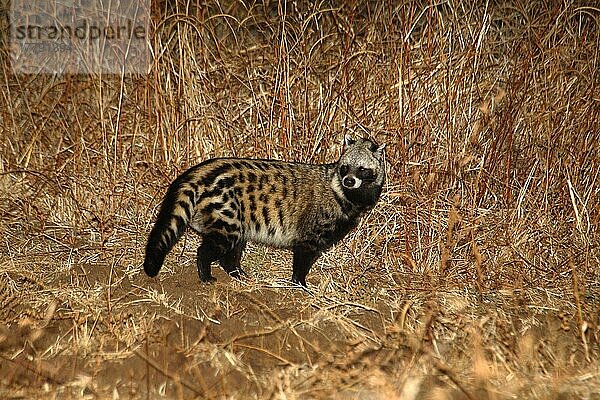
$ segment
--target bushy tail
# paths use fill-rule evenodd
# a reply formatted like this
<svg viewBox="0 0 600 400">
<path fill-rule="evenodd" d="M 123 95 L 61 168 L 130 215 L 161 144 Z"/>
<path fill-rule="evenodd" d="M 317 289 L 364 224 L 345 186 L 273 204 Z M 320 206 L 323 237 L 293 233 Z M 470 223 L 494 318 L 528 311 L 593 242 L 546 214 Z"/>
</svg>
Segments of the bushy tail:
<svg viewBox="0 0 600 400">
<path fill-rule="evenodd" d="M 183 234 L 188 224 L 193 213 L 195 197 L 194 191 L 182 184 L 179 178 L 171 184 L 163 201 L 156 221 L 150 233 L 146 247 L 144 266 L 144 271 L 148 276 L 153 277 L 158 274 L 162 266 L 166 256 L 178 240 Z"/>
<path fill-rule="evenodd" d="M 163 233 L 162 229 L 163 227 L 156 223 L 151 232 L 147 243 L 144 264 L 144 270 L 147 275 L 154 278 L 159 272 L 166 256 L 172 247 L 172 245 L 169 246 L 163 243 Z"/>
</svg>

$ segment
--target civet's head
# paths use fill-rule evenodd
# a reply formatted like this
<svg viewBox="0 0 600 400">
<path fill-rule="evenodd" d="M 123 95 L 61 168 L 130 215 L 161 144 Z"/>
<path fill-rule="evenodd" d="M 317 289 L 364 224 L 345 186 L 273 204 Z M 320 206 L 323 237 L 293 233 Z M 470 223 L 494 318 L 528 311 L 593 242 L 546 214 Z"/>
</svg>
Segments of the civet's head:
<svg viewBox="0 0 600 400">
<path fill-rule="evenodd" d="M 365 207 L 373 206 L 378 200 L 384 180 L 385 171 L 384 162 L 384 154 L 385 144 L 379 145 L 371 140 L 364 138 L 354 139 L 347 134 L 344 138 L 344 143 L 343 152 L 338 162 L 337 178 L 339 183 L 336 188 L 342 191 L 345 197 L 352 203 Z"/>
</svg>

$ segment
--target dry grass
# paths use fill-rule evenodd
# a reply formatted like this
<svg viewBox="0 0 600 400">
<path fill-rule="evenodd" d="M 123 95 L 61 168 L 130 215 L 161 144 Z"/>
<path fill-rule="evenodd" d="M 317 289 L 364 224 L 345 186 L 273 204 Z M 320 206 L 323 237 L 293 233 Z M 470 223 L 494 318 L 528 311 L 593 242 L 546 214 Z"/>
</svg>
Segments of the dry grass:
<svg viewBox="0 0 600 400">
<path fill-rule="evenodd" d="M 600 11 L 594 2 L 510 1 L 477 4 L 459 0 L 444 2 L 309 3 L 157 2 L 153 11 L 156 34 L 154 64 L 148 77 L 12 75 L 5 46 L 1 56 L 0 123 L 0 397 L 8 398 L 513 399 L 575 399 L 600 397 L 600 237 Z M 251 277 L 243 282 L 230 281 L 221 272 L 217 285 L 200 285 L 193 265 L 197 238 L 188 234 L 172 252 L 158 280 L 147 279 L 142 272 L 143 247 L 157 204 L 170 180 L 189 166 L 212 156 L 268 157 L 315 162 L 335 160 L 345 130 L 372 132 L 378 140 L 387 142 L 388 184 L 379 205 L 349 238 L 322 258 L 309 276 L 312 294 L 289 288 L 290 256 L 283 251 L 251 246 L 242 260 Z"/>
</svg>

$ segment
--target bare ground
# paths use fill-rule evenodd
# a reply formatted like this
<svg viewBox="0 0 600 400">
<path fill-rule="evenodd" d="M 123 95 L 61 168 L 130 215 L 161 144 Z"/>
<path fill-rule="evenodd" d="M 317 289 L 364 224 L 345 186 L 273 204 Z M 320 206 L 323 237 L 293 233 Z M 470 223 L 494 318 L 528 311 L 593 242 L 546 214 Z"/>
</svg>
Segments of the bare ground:
<svg viewBox="0 0 600 400">
<path fill-rule="evenodd" d="M 427 399 L 594 398 L 600 395 L 600 376 L 598 368 L 598 284 L 590 284 L 577 296 L 567 285 L 524 286 L 479 292 L 473 285 L 460 285 L 408 269 L 392 273 L 380 264 L 378 251 L 355 260 L 349 254 L 354 250 L 343 245 L 326 254 L 309 276 L 310 293 L 290 286 L 290 256 L 283 251 L 250 247 L 243 261 L 250 276 L 239 283 L 218 270 L 216 285 L 200 284 L 194 267 L 194 236 L 177 246 L 157 280 L 145 277 L 141 269 L 141 244 L 128 241 L 127 228 L 123 234 L 103 246 L 85 241 L 67 247 L 58 233 L 7 237 L 9 257 L 2 258 L 2 323 L 0 335 L 2 397 L 11 398 L 333 398 L 381 399 L 386 398 Z"/>
</svg>

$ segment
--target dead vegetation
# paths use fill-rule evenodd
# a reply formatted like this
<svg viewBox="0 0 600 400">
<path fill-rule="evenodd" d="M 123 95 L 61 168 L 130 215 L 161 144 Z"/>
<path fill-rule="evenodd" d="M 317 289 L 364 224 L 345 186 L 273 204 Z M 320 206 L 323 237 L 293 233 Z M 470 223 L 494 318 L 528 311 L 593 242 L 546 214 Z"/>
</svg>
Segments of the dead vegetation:
<svg viewBox="0 0 600 400">
<path fill-rule="evenodd" d="M 0 126 L 0 398 L 514 399 L 571 399 L 600 397 L 599 343 L 600 101 L 600 11 L 594 2 L 513 1 L 472 3 L 460 0 L 443 2 L 271 3 L 156 1 L 153 12 L 155 34 L 153 67 L 146 77 L 13 75 L 6 46 L 2 52 Z M 239 283 L 219 274 L 217 285 L 201 285 L 196 276 L 194 258 L 197 237 L 188 234 L 170 255 L 158 280 L 147 279 L 141 269 L 144 243 L 161 195 L 174 176 L 201 160 L 216 156 L 268 157 L 315 162 L 335 160 L 343 131 L 348 129 L 387 142 L 388 184 L 379 205 L 350 237 L 320 260 L 309 277 L 312 293 L 289 288 L 290 258 L 287 252 L 252 246 L 242 260 L 251 277 Z"/>
</svg>

